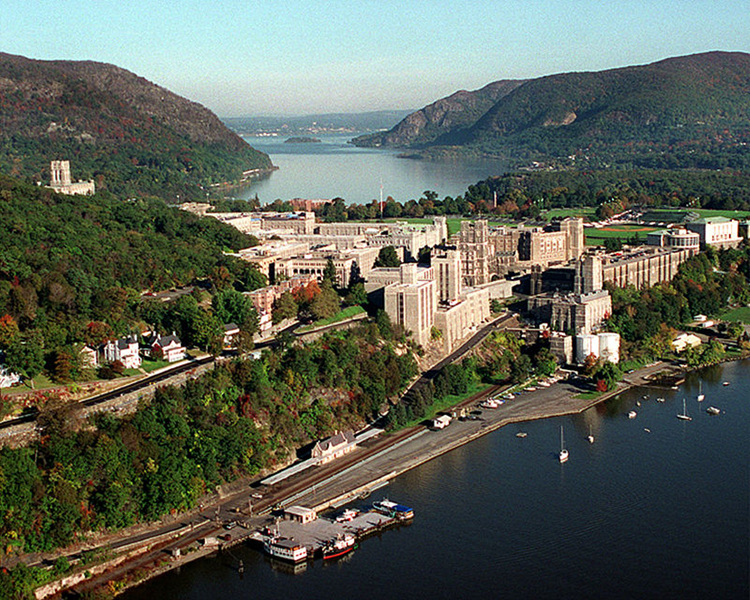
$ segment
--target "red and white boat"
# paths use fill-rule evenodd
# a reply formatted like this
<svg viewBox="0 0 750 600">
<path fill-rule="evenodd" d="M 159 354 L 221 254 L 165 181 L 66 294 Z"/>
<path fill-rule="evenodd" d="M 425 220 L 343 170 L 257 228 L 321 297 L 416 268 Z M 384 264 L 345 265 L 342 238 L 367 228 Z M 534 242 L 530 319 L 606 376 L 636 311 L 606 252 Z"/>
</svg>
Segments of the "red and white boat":
<svg viewBox="0 0 750 600">
<path fill-rule="evenodd" d="M 326 560 L 336 558 L 344 555 L 352 551 L 357 547 L 356 543 L 356 539 L 352 534 L 346 533 L 339 535 L 335 538 L 331 540 L 323 546 L 323 559 Z"/>
</svg>

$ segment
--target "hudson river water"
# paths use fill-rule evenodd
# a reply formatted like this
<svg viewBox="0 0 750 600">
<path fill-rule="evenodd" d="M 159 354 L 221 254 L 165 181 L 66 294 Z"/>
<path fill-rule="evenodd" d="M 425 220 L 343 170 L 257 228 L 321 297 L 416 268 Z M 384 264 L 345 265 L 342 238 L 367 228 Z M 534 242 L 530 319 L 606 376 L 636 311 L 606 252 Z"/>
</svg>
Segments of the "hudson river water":
<svg viewBox="0 0 750 600">
<path fill-rule="evenodd" d="M 380 197 L 380 186 L 382 181 L 384 199 L 390 196 L 401 202 L 419 198 L 425 190 L 435 191 L 441 199 L 447 195 L 454 197 L 465 192 L 469 185 L 506 171 L 503 163 L 488 160 L 454 161 L 430 161 L 401 159 L 392 151 L 358 148 L 346 143 L 353 136 L 331 135 L 320 135 L 321 143 L 284 144 L 282 138 L 243 136 L 252 147 L 267 153 L 279 170 L 252 183 L 237 195 L 242 198 L 250 198 L 257 194 L 262 203 L 269 203 L 277 199 L 288 200 L 293 198 L 328 199 L 340 197 L 351 203 L 367 203 Z"/>
<path fill-rule="evenodd" d="M 748 599 L 749 571 L 750 361 L 711 368 L 701 373 L 706 401 L 697 403 L 698 380 L 695 374 L 677 391 L 635 389 L 579 415 L 507 426 L 405 474 L 371 495 L 370 501 L 385 496 L 415 508 L 414 523 L 366 540 L 352 554 L 328 565 L 317 559 L 296 576 L 250 547 L 237 547 L 229 553 L 195 562 L 133 590 L 125 596 L 129 600 L 284 598 L 316 599 L 351 598 L 524 598 Z M 571 459 L 561 466 L 557 460 L 561 424 Z M 685 397 L 692 422 L 677 420 Z M 711 405 L 723 410 L 720 416 L 709 416 L 704 409 Z M 245 561 L 244 576 L 237 573 L 237 559 Z M 590 427 L 597 441 L 592 445 L 586 440 Z M 626 417 L 629 410 L 638 411 L 635 420 Z M 515 437 L 520 430 L 529 433 L 525 439 Z"/>
</svg>

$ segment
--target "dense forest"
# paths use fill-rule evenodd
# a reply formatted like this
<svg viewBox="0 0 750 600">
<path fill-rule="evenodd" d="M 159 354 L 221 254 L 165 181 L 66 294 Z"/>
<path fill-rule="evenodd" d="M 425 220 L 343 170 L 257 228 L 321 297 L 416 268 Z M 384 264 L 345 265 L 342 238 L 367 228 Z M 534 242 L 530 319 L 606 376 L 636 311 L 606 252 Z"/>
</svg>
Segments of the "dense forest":
<svg viewBox="0 0 750 600">
<path fill-rule="evenodd" d="M 205 199 L 213 184 L 240 181 L 244 171 L 272 167 L 268 156 L 252 148 L 208 110 L 123 69 L 102 63 L 66 61 L 41 61 L 0 53 L 0 173 L 32 181 L 49 181 L 48 167 L 51 160 L 70 160 L 74 179 L 95 180 L 97 188 L 122 195 L 151 195 L 174 201 L 182 199 Z"/>
<path fill-rule="evenodd" d="M 216 340 L 223 334 L 221 317 L 252 327 L 251 305 L 239 292 L 265 286 L 265 277 L 249 264 L 224 253 L 255 244 L 257 240 L 215 220 L 198 217 L 169 206 L 159 199 L 120 200 L 105 192 L 92 197 L 68 196 L 0 176 L 0 225 L 6 234 L 0 238 L 0 350 L 5 352 L 7 363 L 29 378 L 46 368 L 54 373 L 56 361 L 60 360 L 60 381 L 75 375 L 78 343 L 98 344 L 109 338 L 153 326 L 163 332 L 178 331 L 188 342 L 207 349 L 216 348 Z M 151 292 L 194 284 L 195 293 L 168 305 L 147 295 Z M 203 294 L 214 303 L 214 310 L 198 306 Z"/>
</svg>

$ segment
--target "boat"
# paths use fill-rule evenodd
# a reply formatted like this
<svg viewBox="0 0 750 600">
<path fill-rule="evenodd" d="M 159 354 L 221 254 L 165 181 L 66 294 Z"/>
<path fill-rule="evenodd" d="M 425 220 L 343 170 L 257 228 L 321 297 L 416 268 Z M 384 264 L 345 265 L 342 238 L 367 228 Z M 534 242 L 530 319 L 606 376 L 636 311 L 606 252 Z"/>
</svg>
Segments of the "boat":
<svg viewBox="0 0 750 600">
<path fill-rule="evenodd" d="M 724 381 L 722 385 L 725 386 L 729 386 L 730 384 L 730 382 L 728 381 Z"/>
<path fill-rule="evenodd" d="M 344 555 L 354 550 L 357 546 L 355 536 L 349 533 L 344 533 L 329 541 L 322 547 L 323 559 L 326 560 L 336 558 Z"/>
<path fill-rule="evenodd" d="M 693 420 L 692 419 L 687 413 L 686 408 L 686 401 L 684 397 L 683 400 L 683 412 L 676 415 L 678 419 L 689 421 Z"/>
<path fill-rule="evenodd" d="M 275 558 L 296 563 L 303 561 L 307 559 L 307 548 L 298 542 L 290 538 L 271 537 L 264 542 L 264 549 L 266 553 Z"/>
<path fill-rule="evenodd" d="M 382 500 L 374 502 L 372 506 L 375 510 L 388 516 L 397 518 L 399 520 L 407 520 L 414 517 L 414 512 L 412 508 L 392 502 L 386 498 Z"/>
<path fill-rule="evenodd" d="M 589 428 L 589 435 L 587 436 L 587 440 L 592 444 L 594 443 L 595 439 L 593 435 L 591 425 Z"/>
<path fill-rule="evenodd" d="M 562 425 L 560 429 L 561 439 L 561 449 L 558 456 L 560 464 L 567 461 L 569 457 L 569 452 L 564 446 L 564 441 L 563 428 Z"/>
<path fill-rule="evenodd" d="M 628 412 L 628 418 L 631 419 L 635 419 L 637 415 L 637 412 L 633 410 L 632 410 Z"/>
<path fill-rule="evenodd" d="M 504 401 L 499 401 L 493 398 L 488 398 L 480 403 L 479 406 L 486 409 L 497 409 Z"/>
<path fill-rule="evenodd" d="M 359 511 L 355 509 L 345 509 L 340 515 L 336 517 L 335 521 L 339 523 L 348 522 L 352 521 L 356 517 L 359 515 Z"/>
<path fill-rule="evenodd" d="M 516 435 L 516 437 L 521 438 L 523 438 L 527 437 L 527 433 L 525 432 L 518 432 Z"/>
<path fill-rule="evenodd" d="M 713 415 L 719 415 L 721 411 L 717 408 L 712 406 L 709 406 L 706 410 L 707 413 Z"/>
<path fill-rule="evenodd" d="M 665 398 L 663 397 L 657 397 L 656 401 L 660 403 L 664 403 L 665 402 Z"/>
<path fill-rule="evenodd" d="M 702 402 L 705 398 L 705 394 L 702 393 L 702 380 L 699 380 L 699 392 L 696 398 L 698 402 Z"/>
<path fill-rule="evenodd" d="M 644 428 L 644 432 L 649 433 L 651 433 L 651 430 L 648 428 Z"/>
</svg>

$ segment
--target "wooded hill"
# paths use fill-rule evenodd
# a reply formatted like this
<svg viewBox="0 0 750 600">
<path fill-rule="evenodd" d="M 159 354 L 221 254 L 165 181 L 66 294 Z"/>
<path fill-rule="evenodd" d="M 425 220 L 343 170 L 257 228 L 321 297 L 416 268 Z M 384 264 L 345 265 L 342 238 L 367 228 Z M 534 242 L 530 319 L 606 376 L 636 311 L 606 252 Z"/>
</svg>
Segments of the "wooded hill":
<svg viewBox="0 0 750 600">
<path fill-rule="evenodd" d="M 70 159 L 74 179 L 94 179 L 98 189 L 106 189 L 120 195 L 150 194 L 167 199 L 205 198 L 204 187 L 214 183 L 239 180 L 245 170 L 271 167 L 269 156 L 255 150 L 229 129 L 209 110 L 125 70 L 112 65 L 87 61 L 39 61 L 0 52 L 0 173 L 34 181 L 49 182 L 49 161 Z"/>
<path fill-rule="evenodd" d="M 477 109 L 486 99 L 488 86 L 475 92 L 461 92 L 414 113 L 388 132 L 358 137 L 353 143 L 363 146 L 391 146 L 414 150 L 416 156 L 455 154 L 491 155 L 509 159 L 516 167 L 535 161 L 554 166 L 600 167 L 625 166 L 660 168 L 742 168 L 750 165 L 750 53 L 711 52 L 668 59 L 643 66 L 634 66 L 597 72 L 565 73 L 519 82 L 498 82 L 504 91 L 492 105 L 480 114 L 465 109 L 470 100 Z M 453 116 L 461 114 L 465 122 L 458 122 Z"/>
</svg>

